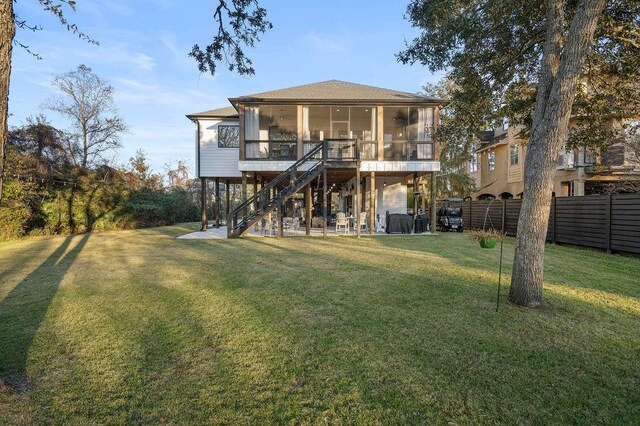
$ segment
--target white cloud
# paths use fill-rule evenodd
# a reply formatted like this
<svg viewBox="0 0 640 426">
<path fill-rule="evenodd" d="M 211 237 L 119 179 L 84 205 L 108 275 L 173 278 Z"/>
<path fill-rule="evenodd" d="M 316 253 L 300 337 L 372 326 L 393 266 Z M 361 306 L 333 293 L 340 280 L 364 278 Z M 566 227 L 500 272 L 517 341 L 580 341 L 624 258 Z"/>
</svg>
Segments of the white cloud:
<svg viewBox="0 0 640 426">
<path fill-rule="evenodd" d="M 343 53 L 347 51 L 347 39 L 344 35 L 340 36 L 326 35 L 327 34 L 320 35 L 314 32 L 311 32 L 305 38 L 306 42 L 313 48 L 318 51 L 325 53 Z"/>
<path fill-rule="evenodd" d="M 173 108 L 193 108 L 194 104 L 200 104 L 204 102 L 208 104 L 215 104 L 216 100 L 219 104 L 223 104 L 226 100 L 205 93 L 196 89 L 187 89 L 177 86 L 170 86 L 152 83 L 148 83 L 138 80 L 127 78 L 117 79 L 116 96 L 119 101 L 137 104 L 142 104 L 156 108 L 158 105 L 169 106 Z"/>
</svg>

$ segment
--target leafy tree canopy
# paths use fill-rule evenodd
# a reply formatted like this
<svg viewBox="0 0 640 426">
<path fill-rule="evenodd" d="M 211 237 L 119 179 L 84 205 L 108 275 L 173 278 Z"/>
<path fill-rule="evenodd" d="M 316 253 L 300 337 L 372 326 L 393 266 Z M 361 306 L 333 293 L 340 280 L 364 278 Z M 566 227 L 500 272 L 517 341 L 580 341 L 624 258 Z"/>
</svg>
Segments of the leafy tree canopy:
<svg viewBox="0 0 640 426">
<path fill-rule="evenodd" d="M 445 78 L 434 85 L 428 84 L 423 87 L 423 94 L 444 99 L 451 99 L 450 103 L 440 113 L 440 123 L 434 136 L 440 147 L 440 154 L 441 170 L 436 181 L 437 198 L 456 197 L 465 197 L 471 195 L 474 189 L 474 182 L 467 173 L 467 163 L 470 159 L 470 153 L 474 144 L 477 139 L 476 134 L 478 130 L 475 123 L 483 118 L 474 116 L 479 109 L 475 107 L 473 98 L 469 97 L 454 83 L 449 79 Z"/>
<path fill-rule="evenodd" d="M 406 48 L 396 56 L 402 63 L 419 63 L 425 65 L 433 72 L 447 70 L 451 81 L 460 89 L 452 93 L 453 99 L 460 97 L 477 110 L 467 117 L 470 125 L 474 121 L 476 129 L 481 130 L 486 123 L 496 123 L 506 116 L 515 124 L 524 124 L 526 129 L 530 129 L 545 34 L 545 2 L 541 0 L 467 0 L 460 2 L 432 0 L 413 0 L 407 8 L 407 16 L 412 25 L 420 29 L 422 34 L 406 44 Z M 568 144 L 604 147 L 617 135 L 608 125 L 612 118 L 638 117 L 640 113 L 640 2 L 633 0 L 608 0 L 604 13 L 599 21 L 594 40 L 582 73 L 582 88 L 577 91 L 573 112 L 578 124 L 570 133 Z M 564 25 L 566 34 L 579 1 L 569 0 L 564 5 Z"/>
</svg>

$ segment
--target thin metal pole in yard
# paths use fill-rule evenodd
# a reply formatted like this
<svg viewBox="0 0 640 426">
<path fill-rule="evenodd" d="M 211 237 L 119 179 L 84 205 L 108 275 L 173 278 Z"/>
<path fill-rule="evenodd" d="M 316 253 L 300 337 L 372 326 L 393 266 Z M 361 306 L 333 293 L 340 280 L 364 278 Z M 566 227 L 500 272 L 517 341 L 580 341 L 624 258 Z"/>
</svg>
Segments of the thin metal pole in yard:
<svg viewBox="0 0 640 426">
<path fill-rule="evenodd" d="M 323 238 L 327 238 L 327 223 L 328 219 L 327 202 L 327 170 L 326 167 L 323 171 L 323 185 L 322 200 L 323 222 Z"/>
<path fill-rule="evenodd" d="M 499 306 L 500 297 L 501 277 L 502 269 L 503 251 L 503 247 L 504 239 L 505 238 L 501 239 L 500 256 L 499 276 L 498 285 L 498 290 L 496 304 L 496 312 L 498 312 Z"/>
<path fill-rule="evenodd" d="M 504 234 L 501 239 L 500 253 L 499 274 L 498 287 L 498 291 L 496 303 L 496 312 L 498 312 L 499 306 L 500 296 L 501 278 L 503 258 L 503 252 Z M 506 200 L 502 200 L 503 207 L 502 210 L 502 214 L 501 231 L 505 234 L 506 220 Z"/>
</svg>

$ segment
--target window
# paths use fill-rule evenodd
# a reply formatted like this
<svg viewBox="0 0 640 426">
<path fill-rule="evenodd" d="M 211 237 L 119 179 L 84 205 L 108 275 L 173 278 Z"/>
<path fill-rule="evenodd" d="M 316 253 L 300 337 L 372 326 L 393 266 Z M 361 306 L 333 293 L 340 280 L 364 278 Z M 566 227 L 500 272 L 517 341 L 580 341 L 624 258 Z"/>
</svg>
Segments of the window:
<svg viewBox="0 0 640 426">
<path fill-rule="evenodd" d="M 376 108 L 372 107 L 324 106 L 311 106 L 303 108 L 303 140 L 308 141 L 318 141 L 332 138 L 353 139 L 357 139 L 361 141 L 375 141 L 376 136 L 375 131 Z"/>
<path fill-rule="evenodd" d="M 478 165 L 479 167 L 478 160 L 478 153 L 475 153 L 475 152 L 471 154 L 471 157 L 469 163 L 469 169 L 471 173 L 479 171 L 478 170 Z"/>
<path fill-rule="evenodd" d="M 503 118 L 503 121 L 502 126 L 504 131 L 508 130 L 509 126 L 509 120 L 507 118 Z"/>
<path fill-rule="evenodd" d="M 239 148 L 239 126 L 235 125 L 218 125 L 218 148 Z"/>
<path fill-rule="evenodd" d="M 245 107 L 245 140 L 250 141 L 296 141 L 297 137 L 297 117 L 296 106 L 285 105 L 281 106 L 277 105 L 263 105 L 259 106 L 249 106 Z"/>
<path fill-rule="evenodd" d="M 330 107 L 324 106 L 316 106 L 312 107 L 304 107 L 303 112 L 303 139 L 307 141 L 320 141 L 330 137 L 331 120 Z"/>
<path fill-rule="evenodd" d="M 433 109 L 420 107 L 384 107 L 384 142 L 399 141 L 426 141 L 432 136 L 433 128 Z"/>
<path fill-rule="evenodd" d="M 558 156 L 557 163 L 557 168 L 574 168 L 574 150 L 566 150 L 566 147 L 563 147 Z"/>
<path fill-rule="evenodd" d="M 519 148 L 517 145 L 513 145 L 509 147 L 510 153 L 510 165 L 513 166 L 518 165 L 519 159 Z"/>
<path fill-rule="evenodd" d="M 488 155 L 488 170 L 492 171 L 495 170 L 496 163 L 495 160 L 495 152 L 489 152 Z"/>
</svg>

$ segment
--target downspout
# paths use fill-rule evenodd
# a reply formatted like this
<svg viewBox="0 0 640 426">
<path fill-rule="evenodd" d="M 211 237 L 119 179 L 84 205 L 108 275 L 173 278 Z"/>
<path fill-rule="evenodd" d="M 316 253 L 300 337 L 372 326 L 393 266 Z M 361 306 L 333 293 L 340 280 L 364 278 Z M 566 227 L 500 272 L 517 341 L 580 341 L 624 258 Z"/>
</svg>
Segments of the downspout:
<svg viewBox="0 0 640 426">
<path fill-rule="evenodd" d="M 200 123 L 197 119 L 194 121 L 196 125 L 196 177 L 200 177 L 200 145 L 199 141 L 200 133 Z"/>
</svg>

